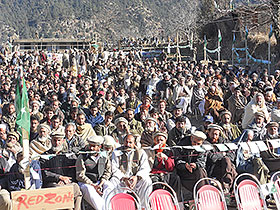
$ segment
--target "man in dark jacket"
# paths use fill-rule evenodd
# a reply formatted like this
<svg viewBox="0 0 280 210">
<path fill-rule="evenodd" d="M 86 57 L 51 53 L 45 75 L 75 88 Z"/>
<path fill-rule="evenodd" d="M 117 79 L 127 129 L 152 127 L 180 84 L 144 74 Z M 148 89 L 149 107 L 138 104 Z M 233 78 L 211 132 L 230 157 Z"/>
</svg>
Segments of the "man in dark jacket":
<svg viewBox="0 0 280 210">
<path fill-rule="evenodd" d="M 232 151 L 222 152 L 215 147 L 214 145 L 212 150 L 208 152 L 207 161 L 207 172 L 209 177 L 216 177 L 222 184 L 223 188 L 229 192 L 230 192 L 232 188 L 233 182 L 237 174 L 234 163 L 235 157 L 235 153 Z M 206 140 L 211 144 L 221 144 L 228 143 L 230 142 L 226 139 L 222 138 L 221 134 L 223 129 L 218 125 L 214 124 L 210 124 L 208 127 L 208 135 Z"/>
<path fill-rule="evenodd" d="M 41 166 L 44 170 L 42 171 L 43 183 L 43 187 L 54 187 L 68 185 L 72 185 L 74 190 L 74 210 L 80 210 L 81 206 L 82 194 L 77 183 L 75 183 L 75 170 L 74 166 L 76 161 L 76 155 L 66 156 L 66 154 L 68 151 L 68 147 L 65 141 L 65 136 L 63 132 L 56 131 L 52 135 L 52 148 L 43 154 L 45 155 L 49 155 L 49 158 L 46 159 L 40 158 Z"/>
<path fill-rule="evenodd" d="M 184 148 L 180 149 L 176 149 L 175 161 L 175 165 L 177 170 L 177 174 L 178 174 L 181 180 L 182 185 L 188 190 L 192 192 L 194 186 L 197 181 L 203 178 L 207 177 L 206 170 L 206 166 L 207 154 L 205 153 L 199 152 L 193 149 L 187 149 Z M 179 142 L 178 143 L 179 146 L 197 146 L 202 145 L 204 141 L 207 137 L 203 132 L 199 131 L 195 131 L 191 136 L 188 136 L 184 138 Z M 199 186 L 201 186 L 205 183 L 201 183 L 201 185 Z"/>
</svg>

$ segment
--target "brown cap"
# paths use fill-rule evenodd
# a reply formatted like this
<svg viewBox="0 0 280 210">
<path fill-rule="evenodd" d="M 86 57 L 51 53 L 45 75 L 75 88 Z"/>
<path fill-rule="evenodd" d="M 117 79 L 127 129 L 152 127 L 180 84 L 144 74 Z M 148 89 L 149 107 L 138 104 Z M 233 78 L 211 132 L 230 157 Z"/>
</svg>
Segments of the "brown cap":
<svg viewBox="0 0 280 210">
<path fill-rule="evenodd" d="M 279 127 L 279 124 L 276 122 L 269 122 L 266 126 L 266 128 L 273 127 Z"/>
<path fill-rule="evenodd" d="M 158 136 L 163 136 L 167 139 L 168 138 L 168 134 L 163 132 L 158 131 L 153 134 L 153 139 L 154 139 Z"/>
</svg>

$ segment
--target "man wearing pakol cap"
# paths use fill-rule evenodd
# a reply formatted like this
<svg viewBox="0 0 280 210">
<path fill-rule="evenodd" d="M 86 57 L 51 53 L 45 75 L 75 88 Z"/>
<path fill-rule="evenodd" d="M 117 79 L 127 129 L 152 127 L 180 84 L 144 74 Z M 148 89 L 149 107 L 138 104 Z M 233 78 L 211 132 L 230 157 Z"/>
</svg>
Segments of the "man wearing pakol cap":
<svg viewBox="0 0 280 210">
<path fill-rule="evenodd" d="M 213 149 L 208 152 L 207 155 L 207 162 L 206 166 L 208 175 L 210 177 L 216 177 L 222 184 L 223 188 L 229 192 L 232 190 L 233 181 L 237 175 L 234 164 L 233 165 L 235 158 L 235 153 L 232 151 L 223 152 L 219 151 L 219 149 L 214 146 L 213 145 Z M 206 143 L 215 144 L 222 144 L 230 142 L 226 139 L 222 137 L 222 131 L 223 131 L 222 127 L 216 124 L 209 124 L 208 129 Z"/>
<path fill-rule="evenodd" d="M 153 140 L 153 136 L 157 129 L 156 127 L 157 123 L 156 119 L 155 119 L 151 117 L 147 117 L 145 121 L 145 129 L 141 136 L 141 138 L 140 142 L 143 148 L 144 147 L 148 147 L 152 146 L 154 141 Z"/>
<path fill-rule="evenodd" d="M 76 179 L 75 172 L 75 168 L 73 168 L 76 162 L 77 157 L 73 154 L 67 155 L 65 154 L 69 152 L 67 145 L 65 141 L 65 134 L 62 132 L 57 131 L 57 132 L 52 133 L 52 148 L 44 153 L 42 153 L 46 156 L 41 156 L 40 160 L 41 168 L 49 170 L 42 170 L 43 187 L 56 187 L 60 186 L 69 185 L 73 186 L 74 192 L 74 210 L 80 210 L 82 198 L 82 194 L 77 183 L 75 183 Z"/>
<path fill-rule="evenodd" d="M 280 160 L 280 155 L 279 148 L 275 148 L 271 142 L 268 140 L 279 139 L 279 124 L 276 122 L 271 122 L 266 125 L 266 127 L 267 131 L 265 136 L 263 140 L 264 140 L 268 148 L 268 150 L 261 152 L 261 156 L 264 162 L 267 166 L 271 172 L 275 172 L 280 170 L 280 164 L 279 166 Z"/>
<path fill-rule="evenodd" d="M 207 153 L 205 153 L 199 152 L 193 149 L 179 148 L 181 149 L 177 148 L 173 149 L 175 154 L 175 163 L 177 174 L 179 175 L 181 182 L 182 186 L 192 193 L 193 189 L 193 188 L 196 182 L 202 178 L 208 177 L 207 176 L 206 169 L 206 165 Z M 179 141 L 178 144 L 180 146 L 199 146 L 203 144 L 205 139 L 208 137 L 201 131 L 196 130 L 189 136 L 187 136 Z"/>
<path fill-rule="evenodd" d="M 168 147 L 167 142 L 167 137 L 168 137 L 167 133 L 166 133 L 158 131 L 154 133 L 153 138 L 154 142 L 153 147 L 154 148 L 150 153 L 152 160 L 152 164 L 151 166 L 152 170 L 150 176 L 153 182 L 164 182 L 169 183 L 170 177 L 170 173 L 168 172 L 172 172 L 174 168 L 175 164 L 174 163 L 174 159 L 172 158 L 173 154 L 170 150 L 166 149 L 164 149 Z"/>
<path fill-rule="evenodd" d="M 105 139 L 101 136 L 92 136 L 87 139 L 88 144 L 82 152 L 89 152 L 84 154 L 80 154 L 76 162 L 76 178 L 79 183 L 84 198 L 94 209 L 101 210 L 104 208 L 105 201 L 104 198 L 107 194 L 106 189 L 108 192 L 110 184 L 109 180 L 111 176 L 111 164 L 106 152 L 105 151 L 101 152 L 102 145 Z"/>
<path fill-rule="evenodd" d="M 224 137 L 230 141 L 232 141 L 237 138 L 241 135 L 241 131 L 239 130 L 238 126 L 231 123 L 231 112 L 230 112 L 226 110 L 220 114 L 221 120 L 220 126 L 223 128 L 223 133 Z"/>
<path fill-rule="evenodd" d="M 107 153 L 107 155 L 111 161 L 112 155 L 112 153 L 114 149 L 117 149 L 115 148 L 122 146 L 118 143 L 117 143 L 113 137 L 109 135 L 105 135 L 104 138 L 103 148 Z"/>
<path fill-rule="evenodd" d="M 254 140 L 258 140 L 263 139 L 266 132 L 266 129 L 265 116 L 263 112 L 256 112 L 254 116 L 254 118 L 253 122 L 249 125 L 248 124 L 248 129 L 250 129 L 254 131 Z"/>
<path fill-rule="evenodd" d="M 150 194 L 152 190 L 150 186 L 152 182 L 149 176 L 150 168 L 148 161 L 147 155 L 143 149 L 137 148 L 134 136 L 129 134 L 125 137 L 123 146 L 118 148 L 113 151 L 112 158 L 112 176 L 111 181 L 115 187 L 120 186 L 125 186 L 130 188 L 136 192 L 139 195 L 142 209 L 146 207 L 146 201 L 145 203 L 146 195 Z"/>
<path fill-rule="evenodd" d="M 46 124 L 43 124 L 39 125 L 37 129 L 38 129 L 38 137 L 30 142 L 30 154 L 33 156 L 40 155 L 49 150 L 50 148 L 51 150 L 51 140 L 50 136 L 49 136 L 51 132 L 51 127 Z"/>
<path fill-rule="evenodd" d="M 2 154 L 6 159 L 8 162 L 8 164 L 6 170 L 9 171 L 11 166 L 15 163 L 16 163 L 16 158 L 18 153 L 22 151 L 22 148 L 19 142 L 19 137 L 20 139 L 19 133 L 15 131 L 12 131 L 8 133 L 6 143 L 3 150 L 2 149 Z"/>
<path fill-rule="evenodd" d="M 124 141 L 124 137 L 129 133 L 128 121 L 123 117 L 120 117 L 116 119 L 114 124 L 116 125 L 116 129 L 112 132 L 112 135 L 116 141 L 118 143 L 122 145 Z"/>
</svg>

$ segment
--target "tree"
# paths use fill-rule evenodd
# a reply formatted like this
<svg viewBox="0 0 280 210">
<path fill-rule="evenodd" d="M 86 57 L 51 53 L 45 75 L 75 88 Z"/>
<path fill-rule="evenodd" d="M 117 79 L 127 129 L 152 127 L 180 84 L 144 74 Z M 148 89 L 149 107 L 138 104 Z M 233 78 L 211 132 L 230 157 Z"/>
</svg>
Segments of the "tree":
<svg viewBox="0 0 280 210">
<path fill-rule="evenodd" d="M 272 10 L 272 18 L 274 34 L 276 38 L 277 42 L 277 44 L 276 49 L 280 49 L 280 0 L 271 0 Z M 276 50 L 277 55 L 277 59 L 280 59 L 280 51 L 278 50 Z"/>
</svg>

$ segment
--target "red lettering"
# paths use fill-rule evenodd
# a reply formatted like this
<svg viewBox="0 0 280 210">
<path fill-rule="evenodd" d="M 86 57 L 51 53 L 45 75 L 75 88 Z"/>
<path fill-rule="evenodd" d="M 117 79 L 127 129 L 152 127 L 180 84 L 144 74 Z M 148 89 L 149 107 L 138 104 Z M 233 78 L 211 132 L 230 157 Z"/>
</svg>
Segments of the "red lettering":
<svg viewBox="0 0 280 210">
<path fill-rule="evenodd" d="M 71 202 L 73 198 L 72 197 L 71 193 L 69 191 L 68 195 L 66 194 L 64 195 L 62 203 L 63 201 L 63 203 L 67 202 Z"/>
<path fill-rule="evenodd" d="M 43 196 L 42 195 L 38 195 L 36 201 L 35 205 L 36 204 L 38 204 L 43 201 Z"/>
<path fill-rule="evenodd" d="M 58 203 L 60 203 L 62 200 L 62 195 L 61 197 L 60 195 L 56 197 L 55 201 Z"/>
<path fill-rule="evenodd" d="M 49 193 L 44 195 L 47 199 L 43 202 L 50 204 L 54 204 L 56 203 L 50 200 L 55 198 L 57 194 L 55 193 Z"/>
<path fill-rule="evenodd" d="M 28 205 L 33 205 L 36 203 L 32 203 L 35 201 L 36 196 L 31 196 L 30 198 L 29 196 L 28 202 L 27 200 Z"/>
<path fill-rule="evenodd" d="M 21 205 L 23 204 L 27 210 L 29 208 L 27 204 L 25 202 L 27 198 L 27 195 L 25 194 L 21 195 L 17 200 L 19 202 L 18 206 L 18 210 L 20 210 Z"/>
</svg>

